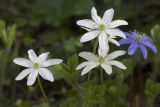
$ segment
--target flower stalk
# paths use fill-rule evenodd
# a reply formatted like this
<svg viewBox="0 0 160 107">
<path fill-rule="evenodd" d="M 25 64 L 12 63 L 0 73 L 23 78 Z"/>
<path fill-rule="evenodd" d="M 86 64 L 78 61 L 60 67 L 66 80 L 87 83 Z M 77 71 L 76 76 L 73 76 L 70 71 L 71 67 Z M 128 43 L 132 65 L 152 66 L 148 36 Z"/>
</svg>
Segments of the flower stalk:
<svg viewBox="0 0 160 107">
<path fill-rule="evenodd" d="M 103 70 L 104 69 L 100 68 L 100 72 L 101 84 L 103 84 Z"/>
<path fill-rule="evenodd" d="M 39 76 L 38 77 L 38 84 L 40 88 L 42 94 L 48 104 L 49 107 L 51 107 L 49 100 L 45 92 L 42 84 Z"/>
</svg>

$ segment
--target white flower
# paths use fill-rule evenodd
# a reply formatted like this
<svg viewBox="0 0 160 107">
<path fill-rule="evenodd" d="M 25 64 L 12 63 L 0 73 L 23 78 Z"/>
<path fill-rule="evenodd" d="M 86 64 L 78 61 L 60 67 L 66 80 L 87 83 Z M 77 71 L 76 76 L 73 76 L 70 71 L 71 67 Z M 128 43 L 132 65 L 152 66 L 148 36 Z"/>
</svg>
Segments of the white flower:
<svg viewBox="0 0 160 107">
<path fill-rule="evenodd" d="M 47 59 L 49 52 L 43 53 L 38 56 L 35 53 L 31 48 L 29 51 L 28 49 L 28 55 L 30 60 L 23 58 L 15 58 L 13 61 L 14 63 L 19 65 L 22 66 L 27 67 L 27 69 L 23 70 L 16 78 L 16 80 L 21 80 L 28 75 L 27 85 L 33 85 L 35 82 L 38 75 L 38 74 L 44 78 L 46 80 L 48 80 L 52 82 L 54 81 L 53 75 L 52 75 L 51 71 L 44 67 L 47 67 L 53 65 L 62 63 L 63 60 L 59 59 L 51 59 L 47 60 Z"/>
<path fill-rule="evenodd" d="M 95 8 L 93 7 L 91 11 L 91 15 L 93 20 L 85 19 L 77 21 L 77 25 L 78 25 L 87 30 L 88 32 L 83 35 L 80 40 L 80 42 L 86 42 L 91 40 L 97 37 L 98 35 L 99 37 L 98 36 L 99 42 L 99 44 L 100 48 L 105 50 L 106 48 L 110 48 L 105 46 L 108 45 L 108 41 L 109 41 L 117 45 L 118 46 L 120 45 L 115 39 L 116 36 L 123 37 L 121 38 L 126 38 L 125 34 L 120 30 L 115 27 L 117 27 L 123 25 L 128 25 L 128 23 L 126 21 L 122 20 L 116 20 L 112 21 L 113 16 L 114 14 L 114 10 L 112 9 L 106 10 L 102 18 L 97 15 L 97 12 Z"/>
<path fill-rule="evenodd" d="M 79 53 L 79 56 L 87 60 L 87 61 L 84 62 L 78 65 L 76 69 L 78 70 L 83 68 L 81 75 L 83 75 L 87 73 L 94 68 L 98 67 L 96 66 L 101 66 L 105 71 L 106 73 L 110 75 L 112 72 L 112 65 L 116 66 L 121 69 L 126 69 L 126 66 L 124 65 L 120 62 L 116 60 L 113 60 L 116 58 L 125 54 L 126 52 L 122 50 L 118 51 L 115 51 L 109 54 L 108 55 L 108 51 L 106 50 L 101 50 L 99 47 L 98 52 L 98 56 L 97 56 L 92 53 L 88 52 L 83 52 Z"/>
</svg>

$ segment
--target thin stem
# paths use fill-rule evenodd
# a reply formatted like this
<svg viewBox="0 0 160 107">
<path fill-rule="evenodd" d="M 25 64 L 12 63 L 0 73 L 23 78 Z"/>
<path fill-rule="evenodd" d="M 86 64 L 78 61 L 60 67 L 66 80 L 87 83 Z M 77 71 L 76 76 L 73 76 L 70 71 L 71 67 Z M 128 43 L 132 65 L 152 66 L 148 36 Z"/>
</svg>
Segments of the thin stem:
<svg viewBox="0 0 160 107">
<path fill-rule="evenodd" d="M 0 80 L 1 83 L 2 81 L 2 84 L 0 84 L 1 85 L 0 88 L 0 96 L 1 94 L 0 98 L 3 98 L 4 97 L 3 92 L 3 86 L 5 79 L 5 72 L 7 64 L 7 62 L 8 58 L 7 60 L 9 53 L 7 50 L 8 49 L 5 49 L 2 54 L 3 56 L 3 63 L 1 65 Z"/>
<path fill-rule="evenodd" d="M 155 81 L 157 78 L 157 71 L 159 70 L 157 70 L 159 66 L 159 60 L 156 58 L 159 58 L 160 54 L 159 56 L 159 52 L 155 57 L 154 59 L 154 63 L 155 63 L 153 66 L 153 72 L 151 76 L 151 79 Z"/>
<path fill-rule="evenodd" d="M 88 81 L 90 81 L 91 76 L 91 72 L 89 72 L 88 75 Z"/>
<path fill-rule="evenodd" d="M 96 52 L 96 51 L 98 44 L 98 40 L 97 38 L 94 44 L 93 51 L 94 55 Z"/>
<path fill-rule="evenodd" d="M 101 82 L 103 85 L 103 70 L 104 69 L 100 68 L 100 74 Z"/>
<path fill-rule="evenodd" d="M 43 88 L 42 84 L 40 80 L 40 77 L 38 75 L 38 83 L 41 91 L 45 99 L 48 104 L 49 107 L 51 107 L 50 104 L 50 103 L 46 94 Z"/>
</svg>

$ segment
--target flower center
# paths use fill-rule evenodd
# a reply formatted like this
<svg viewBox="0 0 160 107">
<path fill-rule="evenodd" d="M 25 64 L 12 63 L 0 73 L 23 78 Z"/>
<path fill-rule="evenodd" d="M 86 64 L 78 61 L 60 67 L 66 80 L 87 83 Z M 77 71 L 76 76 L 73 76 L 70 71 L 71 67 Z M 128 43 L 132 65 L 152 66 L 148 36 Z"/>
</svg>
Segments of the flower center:
<svg viewBox="0 0 160 107">
<path fill-rule="evenodd" d="M 40 63 L 36 62 L 35 62 L 33 66 L 34 66 L 35 69 L 39 69 L 40 67 Z"/>
<path fill-rule="evenodd" d="M 99 30 L 103 31 L 106 27 L 105 24 L 100 24 L 99 26 Z"/>
<path fill-rule="evenodd" d="M 144 35 L 139 35 L 135 38 L 137 41 L 141 40 L 141 39 L 143 36 Z"/>
<path fill-rule="evenodd" d="M 99 62 L 102 63 L 106 60 L 101 56 L 99 56 Z"/>
</svg>

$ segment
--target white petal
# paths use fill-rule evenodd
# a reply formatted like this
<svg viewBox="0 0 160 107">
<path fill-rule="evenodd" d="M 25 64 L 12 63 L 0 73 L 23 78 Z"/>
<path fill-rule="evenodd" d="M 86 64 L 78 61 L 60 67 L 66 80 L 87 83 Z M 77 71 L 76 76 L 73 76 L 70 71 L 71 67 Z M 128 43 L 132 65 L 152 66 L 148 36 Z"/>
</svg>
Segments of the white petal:
<svg viewBox="0 0 160 107">
<path fill-rule="evenodd" d="M 120 30 L 118 29 L 106 29 L 105 31 L 108 35 L 113 36 L 118 36 L 124 38 L 126 38 L 125 34 Z"/>
<path fill-rule="evenodd" d="M 85 67 L 86 66 L 90 65 L 91 62 L 87 61 L 88 62 L 84 62 L 80 64 L 76 67 L 76 70 L 78 70 Z"/>
<path fill-rule="evenodd" d="M 90 64 L 89 66 L 87 66 L 82 70 L 81 75 L 85 75 L 87 73 L 91 70 L 99 65 L 99 63 L 94 63 Z"/>
<path fill-rule="evenodd" d="M 91 29 L 84 27 L 80 27 L 89 32 L 91 31 Z"/>
<path fill-rule="evenodd" d="M 100 32 L 97 30 L 93 30 L 95 31 L 91 31 L 86 33 L 81 37 L 80 42 L 86 42 L 91 40 L 95 38 L 99 35 Z"/>
<path fill-rule="evenodd" d="M 32 62 L 24 58 L 15 58 L 13 61 L 14 63 L 19 65 L 22 66 L 27 67 L 31 67 L 32 66 Z"/>
<path fill-rule="evenodd" d="M 111 65 L 105 64 L 101 64 L 101 66 L 105 71 L 106 73 L 110 75 L 112 73 L 112 69 Z"/>
<path fill-rule="evenodd" d="M 46 62 L 46 60 L 48 56 L 49 52 L 45 52 L 47 53 L 43 53 L 38 56 L 38 62 L 39 60 L 42 64 L 45 60 Z"/>
<path fill-rule="evenodd" d="M 127 53 L 126 52 L 122 50 L 123 51 L 115 51 L 111 53 L 107 56 L 106 60 L 111 60 L 123 55 Z"/>
<path fill-rule="evenodd" d="M 32 85 L 34 84 L 38 75 L 38 71 L 37 70 L 35 71 L 30 73 L 30 74 L 27 81 L 27 85 L 31 86 Z"/>
<path fill-rule="evenodd" d="M 122 25 L 128 25 L 128 22 L 124 20 L 114 20 L 116 21 L 112 21 L 109 25 L 109 28 L 115 28 Z"/>
<path fill-rule="evenodd" d="M 52 75 L 51 71 L 45 68 L 40 68 L 39 70 L 39 74 L 46 80 L 48 80 L 52 82 L 54 81 L 53 75 Z"/>
<path fill-rule="evenodd" d="M 98 62 L 98 57 L 92 53 L 90 52 L 81 52 L 80 51 L 79 56 L 89 61 Z"/>
<path fill-rule="evenodd" d="M 108 42 L 108 36 L 105 32 L 101 32 L 99 36 L 99 45 L 100 49 L 104 50 L 108 50 L 109 49 Z"/>
<path fill-rule="evenodd" d="M 46 61 L 45 61 L 42 66 L 43 67 L 47 67 L 53 65 L 59 64 L 63 62 L 63 60 L 61 59 L 50 59 Z"/>
<path fill-rule="evenodd" d="M 100 23 L 101 19 L 97 14 L 97 10 L 93 7 L 91 11 L 91 15 L 93 20 L 98 24 Z"/>
<path fill-rule="evenodd" d="M 37 61 L 37 56 L 33 49 L 29 49 L 31 50 L 28 50 L 28 55 L 31 61 L 34 62 L 36 59 Z"/>
<path fill-rule="evenodd" d="M 112 60 L 113 61 L 109 61 L 106 63 L 110 63 L 109 64 L 117 66 L 117 67 L 122 69 L 126 69 L 126 66 L 123 64 L 121 62 Z"/>
<path fill-rule="evenodd" d="M 98 27 L 96 23 L 91 20 L 87 19 L 85 19 L 77 21 L 77 25 L 85 27 L 91 29 L 97 29 L 97 27 Z"/>
<path fill-rule="evenodd" d="M 106 10 L 104 14 L 102 19 L 103 23 L 107 23 L 106 24 L 111 22 L 113 18 L 114 12 L 114 10 L 113 9 L 110 9 Z"/>
<path fill-rule="evenodd" d="M 109 39 L 109 41 L 118 46 L 120 46 L 119 42 L 117 40 L 113 39 Z"/>
<path fill-rule="evenodd" d="M 29 68 L 24 70 L 16 77 L 15 81 L 16 80 L 21 80 L 30 73 L 34 71 L 33 70 L 32 68 Z"/>
<path fill-rule="evenodd" d="M 109 49 L 109 45 L 107 49 L 108 50 L 103 50 L 100 48 L 98 48 L 98 55 L 104 58 L 105 56 L 106 58 L 106 54 L 107 56 Z"/>
</svg>

